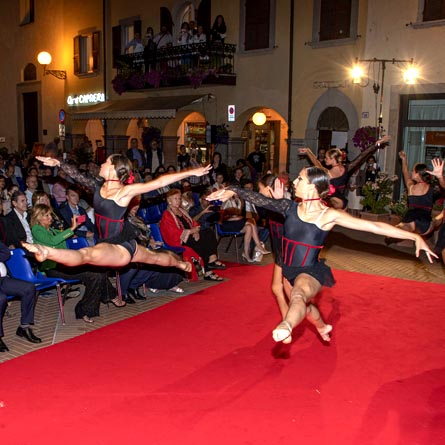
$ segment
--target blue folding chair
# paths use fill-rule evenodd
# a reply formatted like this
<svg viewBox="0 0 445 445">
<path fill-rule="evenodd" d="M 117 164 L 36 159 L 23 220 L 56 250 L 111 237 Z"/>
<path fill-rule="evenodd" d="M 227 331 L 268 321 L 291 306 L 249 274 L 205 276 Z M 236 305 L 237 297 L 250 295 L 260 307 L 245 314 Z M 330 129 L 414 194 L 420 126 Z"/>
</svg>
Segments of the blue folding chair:
<svg viewBox="0 0 445 445">
<path fill-rule="evenodd" d="M 222 230 L 221 225 L 222 224 L 217 223 L 215 224 L 217 237 L 218 239 L 217 243 L 217 247 L 218 247 L 223 237 L 230 237 L 230 239 L 225 251 L 227 253 L 233 241 L 234 239 L 235 241 L 237 259 L 237 262 L 239 262 L 239 248 L 241 247 L 241 243 L 238 247 L 237 240 L 238 238 L 242 238 L 245 234 L 241 232 L 227 232 Z"/>
<path fill-rule="evenodd" d="M 34 284 L 37 292 L 53 288 L 56 288 L 62 323 L 65 324 L 65 319 L 63 306 L 62 289 L 61 291 L 62 286 L 67 286 L 79 282 L 79 280 L 65 280 L 61 278 L 53 278 L 45 276 L 39 272 L 35 273 L 33 271 L 30 262 L 26 257 L 23 248 L 11 249 L 11 256 L 5 263 L 11 277 L 32 283 Z"/>
<path fill-rule="evenodd" d="M 137 215 L 143 219 L 146 224 L 158 223 L 161 219 L 163 213 L 159 205 L 152 205 L 147 207 L 141 208 L 138 210 Z"/>
<path fill-rule="evenodd" d="M 149 228 L 150 226 L 151 235 L 156 242 L 161 242 L 162 244 L 161 248 L 163 248 L 167 250 L 169 250 L 177 254 L 179 254 L 183 253 L 185 249 L 182 247 L 171 246 L 165 243 L 162 236 L 159 225 L 155 223 L 148 224 Z"/>
<path fill-rule="evenodd" d="M 89 247 L 89 244 L 87 239 L 83 237 L 79 237 L 75 238 L 71 237 L 73 238 L 68 238 L 66 241 L 66 245 L 68 249 L 78 250 L 82 248 Z"/>
</svg>

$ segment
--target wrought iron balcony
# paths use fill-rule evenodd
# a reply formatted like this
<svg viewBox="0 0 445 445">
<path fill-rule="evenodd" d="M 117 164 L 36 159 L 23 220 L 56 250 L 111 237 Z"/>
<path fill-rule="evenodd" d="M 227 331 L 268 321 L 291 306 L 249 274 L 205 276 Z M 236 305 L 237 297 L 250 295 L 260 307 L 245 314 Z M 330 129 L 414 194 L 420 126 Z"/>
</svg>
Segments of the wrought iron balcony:
<svg viewBox="0 0 445 445">
<path fill-rule="evenodd" d="M 215 44 L 199 43 L 168 47 L 152 52 L 147 51 L 119 56 L 116 60 L 117 74 L 113 81 L 113 87 L 117 93 L 133 90 L 179 86 L 190 86 L 195 88 L 203 84 L 213 84 L 236 85 L 236 75 L 234 69 L 234 56 L 236 49 L 236 45 L 230 44 Z"/>
</svg>

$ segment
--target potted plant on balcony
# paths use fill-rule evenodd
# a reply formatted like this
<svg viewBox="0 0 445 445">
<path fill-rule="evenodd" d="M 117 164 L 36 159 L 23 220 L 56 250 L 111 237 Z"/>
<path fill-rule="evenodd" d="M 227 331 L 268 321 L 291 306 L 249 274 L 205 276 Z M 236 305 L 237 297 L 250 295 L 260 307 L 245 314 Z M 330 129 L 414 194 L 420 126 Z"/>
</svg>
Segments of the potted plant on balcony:
<svg viewBox="0 0 445 445">
<path fill-rule="evenodd" d="M 391 176 L 384 172 L 380 172 L 375 182 L 366 182 L 362 189 L 362 193 L 363 197 L 361 203 L 365 210 L 361 212 L 361 217 L 365 219 L 376 220 L 389 220 L 389 207 L 392 201 L 393 188 L 394 184 L 398 179 L 397 175 Z"/>
</svg>

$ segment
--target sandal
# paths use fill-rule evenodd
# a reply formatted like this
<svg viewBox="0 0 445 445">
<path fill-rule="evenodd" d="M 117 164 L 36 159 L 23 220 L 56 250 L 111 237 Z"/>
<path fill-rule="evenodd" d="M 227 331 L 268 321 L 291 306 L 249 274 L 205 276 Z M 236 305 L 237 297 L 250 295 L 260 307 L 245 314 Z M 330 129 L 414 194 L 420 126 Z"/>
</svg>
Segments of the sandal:
<svg viewBox="0 0 445 445">
<path fill-rule="evenodd" d="M 286 344 L 290 343 L 292 340 L 291 336 L 292 332 L 292 328 L 290 324 L 290 323 L 285 320 L 284 320 L 273 330 L 272 335 L 273 339 L 277 342 L 282 342 Z"/>
<path fill-rule="evenodd" d="M 210 263 L 209 262 L 207 266 L 209 270 L 225 270 L 226 268 L 226 266 L 218 260 L 215 261 Z"/>
<path fill-rule="evenodd" d="M 113 299 L 108 301 L 111 303 L 116 307 L 120 308 L 126 306 L 126 302 L 122 300 L 121 300 L 117 297 L 116 297 Z"/>
<path fill-rule="evenodd" d="M 210 272 L 204 276 L 204 280 L 215 281 L 223 281 L 223 278 L 219 276 L 213 272 Z"/>
<path fill-rule="evenodd" d="M 94 320 L 89 317 L 86 315 L 85 314 L 82 318 L 82 320 L 86 323 L 94 323 Z"/>
<path fill-rule="evenodd" d="M 152 293 L 156 294 L 159 293 L 159 289 L 152 288 L 148 288 L 148 290 Z"/>
<path fill-rule="evenodd" d="M 181 288 L 177 286 L 175 286 L 168 290 L 176 293 L 184 293 L 184 289 Z"/>
</svg>

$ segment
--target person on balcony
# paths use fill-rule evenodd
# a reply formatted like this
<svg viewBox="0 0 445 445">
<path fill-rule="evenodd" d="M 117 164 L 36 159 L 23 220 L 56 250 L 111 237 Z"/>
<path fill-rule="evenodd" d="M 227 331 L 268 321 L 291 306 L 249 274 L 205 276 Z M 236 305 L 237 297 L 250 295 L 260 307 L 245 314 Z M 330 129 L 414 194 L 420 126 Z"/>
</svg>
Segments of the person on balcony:
<svg viewBox="0 0 445 445">
<path fill-rule="evenodd" d="M 162 26 L 161 27 L 161 31 L 155 36 L 153 40 L 156 45 L 158 50 L 162 48 L 173 46 L 173 38 L 171 34 L 167 29 L 168 28 L 164 25 Z"/>
<path fill-rule="evenodd" d="M 215 20 L 211 29 L 210 37 L 212 44 L 224 44 L 225 36 L 226 38 L 227 29 L 224 18 L 222 15 L 218 15 Z"/>
<path fill-rule="evenodd" d="M 141 36 L 139 32 L 135 32 L 134 34 L 134 38 L 128 42 L 126 46 L 125 47 L 125 52 L 136 53 L 143 52 L 144 50 L 144 46 L 142 42 Z"/>
<path fill-rule="evenodd" d="M 180 32 L 177 39 L 177 45 L 185 45 L 192 42 L 192 36 L 190 33 L 190 28 L 189 23 L 185 22 L 183 23 L 182 23 Z"/>
<path fill-rule="evenodd" d="M 199 25 L 197 31 L 193 36 L 193 43 L 206 43 L 207 39 L 207 37 L 205 33 L 204 34 L 204 30 L 203 26 Z"/>
<path fill-rule="evenodd" d="M 147 27 L 145 36 L 143 40 L 144 52 L 144 57 L 145 71 L 148 72 L 156 69 L 156 55 L 157 45 L 154 39 L 154 31 L 152 27 Z"/>
</svg>

